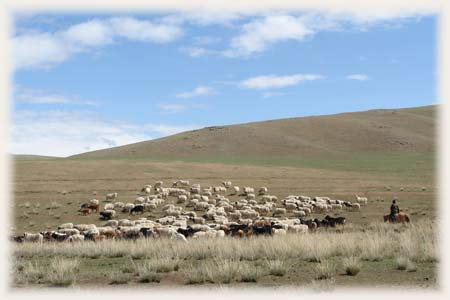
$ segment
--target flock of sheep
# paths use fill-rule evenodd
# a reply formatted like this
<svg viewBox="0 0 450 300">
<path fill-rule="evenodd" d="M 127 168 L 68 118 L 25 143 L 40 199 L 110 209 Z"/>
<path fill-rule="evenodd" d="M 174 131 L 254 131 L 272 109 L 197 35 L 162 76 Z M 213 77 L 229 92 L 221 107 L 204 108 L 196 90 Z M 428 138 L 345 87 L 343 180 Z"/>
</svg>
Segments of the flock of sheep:
<svg viewBox="0 0 450 300">
<path fill-rule="evenodd" d="M 307 218 L 311 213 L 324 213 L 345 210 L 359 211 L 362 204 L 367 204 L 367 198 L 356 196 L 355 202 L 332 199 L 328 197 L 311 197 L 300 195 L 290 195 L 280 200 L 274 195 L 270 195 L 267 187 L 258 188 L 233 186 L 230 181 L 223 181 L 221 186 L 203 187 L 199 184 L 190 184 L 188 180 L 177 180 L 169 187 L 165 187 L 161 180 L 152 185 L 145 185 L 134 202 L 126 203 L 118 201 L 118 193 L 107 193 L 102 210 L 98 199 L 93 199 L 81 205 L 79 212 L 83 215 L 98 213 L 101 220 L 105 221 L 104 225 L 64 223 L 54 231 L 45 231 L 38 233 L 26 233 L 13 237 L 13 241 L 22 242 L 66 241 L 71 242 L 88 240 L 99 241 L 107 239 L 130 239 L 167 237 L 186 242 L 188 238 L 219 238 L 227 236 L 276 235 L 283 235 L 289 232 L 304 233 L 318 228 L 345 224 L 345 217 L 334 218 L 328 215 L 323 220 Z M 137 215 L 161 209 L 163 216 L 155 220 L 151 220 L 144 217 L 134 220 L 117 218 L 118 212 Z M 239 200 L 231 201 L 228 196 L 239 196 Z"/>
</svg>

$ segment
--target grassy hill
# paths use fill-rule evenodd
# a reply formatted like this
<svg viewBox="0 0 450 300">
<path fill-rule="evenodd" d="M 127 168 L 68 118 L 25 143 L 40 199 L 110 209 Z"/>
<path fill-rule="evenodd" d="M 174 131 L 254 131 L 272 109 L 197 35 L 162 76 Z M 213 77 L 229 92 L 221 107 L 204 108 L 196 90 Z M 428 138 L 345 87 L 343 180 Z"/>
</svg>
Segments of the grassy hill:
<svg viewBox="0 0 450 300">
<path fill-rule="evenodd" d="M 11 155 L 13 159 L 18 160 L 46 160 L 57 159 L 61 159 L 61 157 L 46 156 L 36 155 L 18 154 L 14 154 L 12 155 Z"/>
<path fill-rule="evenodd" d="M 176 160 L 198 162 L 244 163 L 257 164 L 294 165 L 309 167 L 323 167 L 331 168 L 337 163 L 339 169 L 351 162 L 351 166 L 360 162 L 364 163 L 364 168 L 370 168 L 371 164 L 376 168 L 381 161 L 388 165 L 390 160 L 395 160 L 395 164 L 409 164 L 411 160 L 430 160 L 434 153 L 435 145 L 436 105 L 403 109 L 380 109 L 368 111 L 319 116 L 273 120 L 225 126 L 215 126 L 189 131 L 158 139 L 117 147 L 80 154 L 70 157 L 70 159 L 144 159 L 164 161 Z"/>
</svg>

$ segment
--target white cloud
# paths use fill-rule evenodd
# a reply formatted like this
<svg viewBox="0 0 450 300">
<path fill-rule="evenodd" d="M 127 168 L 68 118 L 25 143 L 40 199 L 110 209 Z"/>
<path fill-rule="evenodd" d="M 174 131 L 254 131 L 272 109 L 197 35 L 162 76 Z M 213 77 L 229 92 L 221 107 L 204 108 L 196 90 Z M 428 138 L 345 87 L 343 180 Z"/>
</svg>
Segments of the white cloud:
<svg viewBox="0 0 450 300">
<path fill-rule="evenodd" d="M 163 22 L 171 24 L 175 24 L 190 23 L 202 26 L 213 25 L 218 25 L 231 26 L 233 22 L 239 20 L 244 14 L 241 12 L 236 12 L 221 10 L 202 9 L 198 9 L 194 11 L 187 11 L 176 14 L 166 15 L 162 20 Z"/>
<path fill-rule="evenodd" d="M 148 140 L 154 138 L 173 134 L 188 130 L 191 130 L 200 127 L 195 125 L 177 126 L 165 124 L 137 124 L 129 123 L 113 120 L 105 120 L 95 113 L 88 111 L 44 111 L 40 112 L 26 111 L 18 111 L 13 114 L 12 135 L 12 152 L 15 154 L 29 154 L 59 156 L 67 156 L 88 151 L 96 150 Z"/>
<path fill-rule="evenodd" d="M 286 93 L 278 92 L 265 92 L 262 94 L 263 98 L 268 98 L 273 97 L 282 96 L 286 95 Z"/>
<path fill-rule="evenodd" d="M 29 32 L 17 35 L 12 38 L 14 63 L 16 69 L 37 68 L 48 68 L 56 64 L 61 63 L 77 53 L 91 51 L 105 46 L 112 43 L 119 37 L 135 41 L 159 43 L 165 43 L 172 42 L 183 34 L 181 27 L 172 24 L 154 23 L 149 21 L 137 19 L 129 17 L 119 17 L 121 18 L 97 19 L 73 25 L 66 29 L 51 33 L 47 32 Z"/>
<path fill-rule="evenodd" d="M 194 38 L 195 43 L 198 45 L 208 45 L 220 42 L 222 40 L 220 37 L 212 36 L 198 36 Z"/>
<path fill-rule="evenodd" d="M 17 88 L 16 96 L 13 98 L 17 101 L 29 103 L 34 104 L 66 104 L 89 105 L 97 105 L 97 103 L 93 101 L 82 100 L 75 96 L 67 96 L 59 94 L 51 93 L 47 91 L 34 89 L 24 88 Z"/>
<path fill-rule="evenodd" d="M 197 86 L 193 91 L 185 92 L 180 93 L 176 94 L 176 97 L 181 98 L 189 98 L 201 96 L 207 96 L 216 94 L 216 91 L 213 89 L 209 87 L 205 86 Z"/>
<path fill-rule="evenodd" d="M 247 79 L 240 82 L 240 86 L 244 88 L 251 89 L 262 89 L 281 88 L 289 86 L 296 85 L 304 81 L 311 81 L 315 80 L 324 79 L 325 77 L 321 75 L 311 74 L 294 74 L 292 75 L 286 75 L 282 76 L 272 75 L 258 76 Z"/>
<path fill-rule="evenodd" d="M 217 53 L 216 51 L 211 50 L 201 47 L 181 47 L 179 50 L 182 52 L 187 53 L 189 56 L 193 57 L 197 57 L 209 55 Z"/>
<path fill-rule="evenodd" d="M 114 32 L 111 27 L 106 22 L 98 20 L 94 20 L 74 25 L 70 27 L 66 30 L 58 33 L 57 36 L 61 36 L 63 39 L 75 44 L 79 43 L 84 46 L 100 46 L 112 43 L 114 34 Z"/>
<path fill-rule="evenodd" d="M 343 9 L 336 7 L 329 9 L 322 8 L 314 10 L 310 8 L 306 9 L 302 12 L 293 10 L 284 13 L 280 12 L 277 14 L 267 12 L 262 12 L 253 15 L 251 20 L 241 25 L 239 34 L 233 37 L 231 40 L 229 48 L 220 52 L 223 55 L 227 57 L 235 57 L 248 56 L 265 51 L 275 44 L 288 41 L 300 41 L 309 38 L 322 31 L 340 31 L 344 30 L 367 31 L 371 26 L 380 25 L 386 28 L 396 28 L 404 23 L 436 12 L 437 8 L 436 5 L 426 6 L 422 8 L 412 5 L 410 9 L 407 7 L 401 8 L 393 6 L 380 9 L 367 10 L 363 7 L 347 7 Z"/>
<path fill-rule="evenodd" d="M 179 113 L 184 111 L 188 108 L 186 105 L 180 104 L 160 104 L 159 107 L 163 112 L 163 113 L 172 114 Z"/>
<path fill-rule="evenodd" d="M 169 24 L 155 24 L 149 21 L 138 20 L 130 17 L 122 17 L 118 18 L 114 18 L 110 19 L 110 23 L 111 23 L 115 33 L 118 35 L 132 40 L 148 42 L 165 43 L 171 42 L 176 39 L 182 35 L 182 31 L 180 27 Z"/>
<path fill-rule="evenodd" d="M 255 53 L 261 52 L 265 50 L 270 46 L 275 43 L 288 40 L 301 40 L 309 35 L 313 34 L 313 31 L 305 25 L 301 19 L 288 15 L 280 15 L 276 16 L 268 16 L 261 20 L 255 20 L 245 24 L 242 27 L 241 34 L 233 38 L 231 42 L 231 49 L 224 52 L 224 55 L 232 57 L 241 55 L 246 56 Z"/>
<path fill-rule="evenodd" d="M 351 74 L 345 77 L 347 78 L 345 79 L 352 80 L 365 81 L 369 79 L 368 75 L 364 74 Z"/>
<path fill-rule="evenodd" d="M 40 33 L 36 34 L 25 34 L 12 38 L 13 49 L 14 63 L 16 69 L 19 69 L 33 67 L 47 67 L 64 61 L 69 58 L 72 54 L 71 48 L 53 35 L 45 33 Z"/>
</svg>

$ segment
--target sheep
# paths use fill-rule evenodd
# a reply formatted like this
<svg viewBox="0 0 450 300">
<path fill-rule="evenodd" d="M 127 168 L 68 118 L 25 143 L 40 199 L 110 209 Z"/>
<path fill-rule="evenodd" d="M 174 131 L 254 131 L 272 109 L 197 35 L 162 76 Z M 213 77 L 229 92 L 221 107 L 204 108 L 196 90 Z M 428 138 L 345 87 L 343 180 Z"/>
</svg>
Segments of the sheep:
<svg viewBox="0 0 450 300">
<path fill-rule="evenodd" d="M 176 236 L 176 229 L 175 229 L 171 227 L 157 227 L 159 228 L 155 228 L 155 232 L 158 236 L 163 237 L 171 237 Z"/>
<path fill-rule="evenodd" d="M 358 203 L 362 203 L 366 205 L 368 201 L 367 197 L 361 197 L 357 195 L 355 195 L 356 199 L 356 200 Z"/>
<path fill-rule="evenodd" d="M 273 228 L 272 230 L 272 234 L 275 235 L 286 235 L 286 229 L 279 229 Z"/>
<path fill-rule="evenodd" d="M 253 220 L 251 219 L 239 219 L 238 223 L 239 222 L 241 224 L 247 225 L 251 225 L 253 222 Z"/>
<path fill-rule="evenodd" d="M 250 187 L 245 187 L 243 188 L 243 192 L 246 196 L 247 195 L 251 193 L 254 193 L 254 188 Z"/>
<path fill-rule="evenodd" d="M 114 217 L 116 212 L 113 210 L 107 210 L 100 212 L 101 218 L 101 219 L 108 220 L 109 220 Z"/>
<path fill-rule="evenodd" d="M 134 203 L 137 204 L 144 204 L 142 203 L 146 202 L 146 198 L 142 197 L 138 197 L 136 198 Z"/>
<path fill-rule="evenodd" d="M 186 237 L 182 234 L 177 232 L 175 235 L 175 239 L 178 241 L 183 242 L 187 242 L 187 241 Z"/>
<path fill-rule="evenodd" d="M 85 237 L 84 235 L 79 234 L 75 234 L 70 236 L 69 236 L 66 241 L 69 242 L 79 242 L 84 241 Z"/>
<path fill-rule="evenodd" d="M 192 237 L 192 238 L 196 239 L 201 238 L 205 238 L 206 236 L 206 232 L 202 231 L 198 231 L 194 233 Z"/>
<path fill-rule="evenodd" d="M 157 205 L 153 203 L 145 203 L 143 204 L 144 208 L 144 211 L 151 211 L 156 209 L 157 207 Z"/>
<path fill-rule="evenodd" d="M 206 220 L 202 217 L 193 217 L 192 220 L 195 224 L 205 224 Z"/>
<path fill-rule="evenodd" d="M 161 188 L 163 184 L 163 181 L 157 181 L 156 183 L 155 181 L 154 188 L 155 192 L 157 190 L 155 189 Z"/>
<path fill-rule="evenodd" d="M 273 216 L 286 214 L 286 209 L 284 208 L 275 208 L 274 213 L 273 211 Z"/>
<path fill-rule="evenodd" d="M 161 224 L 162 225 L 169 225 L 173 223 L 174 221 L 175 223 L 176 218 L 172 216 L 165 216 L 167 217 L 160 218 L 156 220 L 156 222 Z"/>
<path fill-rule="evenodd" d="M 63 229 L 59 229 L 58 232 L 61 233 L 68 235 L 73 235 L 80 234 L 80 231 L 78 229 L 72 228 L 61 228 Z"/>
<path fill-rule="evenodd" d="M 122 202 L 114 202 L 114 210 L 119 210 L 124 209 L 122 208 L 126 205 Z"/>
<path fill-rule="evenodd" d="M 230 181 L 223 181 L 222 184 L 225 188 L 230 188 L 232 186 L 232 182 Z"/>
<path fill-rule="evenodd" d="M 124 207 L 122 208 L 122 212 L 127 213 L 129 213 L 135 206 L 135 204 L 133 203 L 126 203 Z"/>
<path fill-rule="evenodd" d="M 293 215 L 296 217 L 305 217 L 306 215 L 306 213 L 304 211 L 300 210 L 295 210 L 297 211 L 293 211 Z"/>
<path fill-rule="evenodd" d="M 359 211 L 361 206 L 360 203 L 353 203 L 352 202 L 351 207 L 353 211 Z"/>
<path fill-rule="evenodd" d="M 189 180 L 178 180 L 174 182 L 173 181 L 172 187 L 186 187 L 190 185 Z"/>
<path fill-rule="evenodd" d="M 238 186 L 233 186 L 233 191 L 231 195 L 237 195 L 240 191 L 240 187 Z"/>
<path fill-rule="evenodd" d="M 99 200 L 95 199 L 90 199 L 92 200 L 89 200 L 87 208 L 91 209 L 93 211 L 98 212 L 99 204 Z"/>
<path fill-rule="evenodd" d="M 75 227 L 74 228 L 79 230 L 80 232 L 82 231 L 86 231 L 92 228 L 96 228 L 96 225 L 94 224 L 77 224 L 73 226 Z"/>
<path fill-rule="evenodd" d="M 192 196 L 191 194 L 191 199 L 189 200 L 201 200 L 201 195 L 199 194 L 193 194 Z"/>
<path fill-rule="evenodd" d="M 179 195 L 177 198 L 177 203 L 185 203 L 187 200 L 187 196 L 185 195 Z"/>
<path fill-rule="evenodd" d="M 287 211 L 291 211 L 295 209 L 297 209 L 297 205 L 294 203 L 287 203 L 286 202 L 285 207 Z"/>
<path fill-rule="evenodd" d="M 78 211 L 82 214 L 81 215 L 85 216 L 90 214 L 92 213 L 92 209 L 88 208 L 83 208 Z"/>
<path fill-rule="evenodd" d="M 99 200 L 97 199 L 90 199 L 88 203 L 90 204 L 99 205 Z"/>
<path fill-rule="evenodd" d="M 307 207 L 299 207 L 298 210 L 302 211 L 306 214 L 304 215 L 308 215 L 311 214 L 312 210 L 311 212 L 311 208 Z"/>
<path fill-rule="evenodd" d="M 60 225 L 59 224 L 58 229 L 70 229 L 74 227 L 74 224 L 72 223 L 65 223 Z"/>
<path fill-rule="evenodd" d="M 246 200 L 254 200 L 255 198 L 255 194 L 252 193 L 248 193 L 246 196 Z"/>
<path fill-rule="evenodd" d="M 134 221 L 127 219 L 121 219 L 119 221 L 118 219 L 118 224 L 117 226 L 121 227 L 125 227 L 134 226 L 135 225 L 135 221 Z"/>
<path fill-rule="evenodd" d="M 341 210 L 343 208 L 341 204 L 331 204 L 331 208 L 333 209 L 337 209 Z"/>
<path fill-rule="evenodd" d="M 108 220 L 105 224 L 105 226 L 110 226 L 117 227 L 119 225 L 119 221 L 117 220 Z"/>
<path fill-rule="evenodd" d="M 253 210 L 243 210 L 241 211 L 242 217 L 246 218 L 255 219 L 259 217 L 259 213 Z"/>
<path fill-rule="evenodd" d="M 181 215 L 181 212 L 178 210 L 169 210 L 165 211 L 165 216 L 173 216 L 177 217 Z"/>
<path fill-rule="evenodd" d="M 296 225 L 291 225 L 288 227 L 288 231 L 294 232 L 297 233 L 307 233 L 308 231 L 308 226 L 303 224 L 294 224 Z"/>
<path fill-rule="evenodd" d="M 144 211 L 144 205 L 140 204 L 137 205 L 136 205 L 130 210 L 130 214 L 135 214 L 140 213 L 141 215 Z"/>
<path fill-rule="evenodd" d="M 179 219 L 175 221 L 172 225 L 179 228 L 186 228 L 187 226 L 187 220 L 183 219 Z"/>
<path fill-rule="evenodd" d="M 43 241 L 43 235 L 39 233 L 35 234 L 25 232 L 23 236 L 23 240 L 26 242 L 35 242 L 42 243 Z"/>
<path fill-rule="evenodd" d="M 107 201 L 111 201 L 116 199 L 118 195 L 116 192 L 114 193 L 110 193 L 106 194 L 105 200 Z"/>
<path fill-rule="evenodd" d="M 240 219 L 242 215 L 240 211 L 236 211 L 234 212 L 230 212 L 229 215 L 230 218 L 235 220 L 239 220 Z"/>
<path fill-rule="evenodd" d="M 113 203 L 106 203 L 104 206 L 104 210 L 114 210 L 115 206 Z"/>
<path fill-rule="evenodd" d="M 268 192 L 268 188 L 264 186 L 262 187 L 258 190 L 258 195 L 263 195 L 267 193 Z"/>
<path fill-rule="evenodd" d="M 149 194 L 150 194 L 152 190 L 152 186 L 151 185 L 147 185 L 143 187 L 140 192 L 142 193 Z"/>
<path fill-rule="evenodd" d="M 195 207 L 199 202 L 199 200 L 197 199 L 191 199 L 191 201 L 190 199 L 186 205 L 186 207 Z"/>
</svg>

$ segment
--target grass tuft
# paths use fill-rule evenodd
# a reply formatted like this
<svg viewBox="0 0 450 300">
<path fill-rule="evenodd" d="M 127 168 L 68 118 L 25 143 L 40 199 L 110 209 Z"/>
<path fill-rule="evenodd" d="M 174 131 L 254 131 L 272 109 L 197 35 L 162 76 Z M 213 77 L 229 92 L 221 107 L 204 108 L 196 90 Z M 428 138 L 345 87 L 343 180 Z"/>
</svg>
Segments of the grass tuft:
<svg viewBox="0 0 450 300">
<path fill-rule="evenodd" d="M 314 270 L 316 280 L 321 280 L 330 279 L 334 278 L 334 277 L 336 273 L 336 266 L 332 263 L 329 261 L 324 261 L 318 264 L 317 264 Z"/>
<path fill-rule="evenodd" d="M 79 259 L 71 259 L 60 257 L 56 257 L 51 261 L 50 266 L 48 277 L 48 281 L 51 286 L 55 286 L 64 287 L 72 285 L 75 281 L 76 277 L 76 274 L 78 270 L 79 263 Z"/>
<path fill-rule="evenodd" d="M 343 261 L 343 265 L 346 275 L 352 276 L 356 276 L 360 271 L 361 267 L 361 262 L 360 264 L 359 258 L 355 257 L 350 257 L 348 258 L 344 258 Z"/>
</svg>

